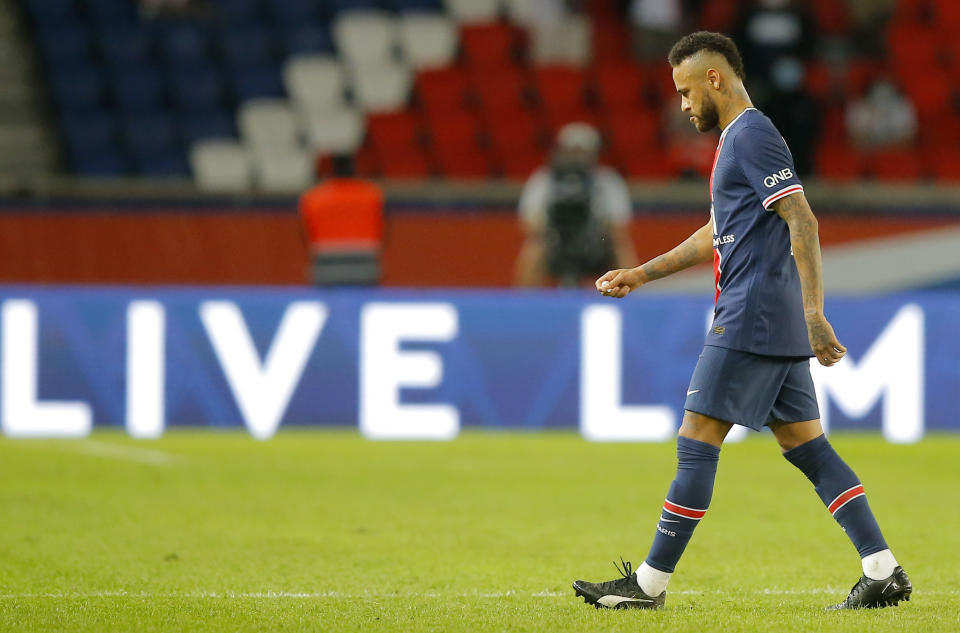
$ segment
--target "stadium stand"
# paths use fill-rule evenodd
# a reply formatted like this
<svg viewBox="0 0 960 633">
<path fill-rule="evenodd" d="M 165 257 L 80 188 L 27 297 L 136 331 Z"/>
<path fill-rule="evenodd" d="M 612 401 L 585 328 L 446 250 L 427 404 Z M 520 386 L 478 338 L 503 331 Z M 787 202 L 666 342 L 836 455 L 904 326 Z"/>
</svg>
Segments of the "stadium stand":
<svg viewBox="0 0 960 633">
<path fill-rule="evenodd" d="M 24 0 L 70 170 L 81 175 L 184 176 L 192 172 L 200 184 L 212 182 L 194 169 L 209 146 L 247 152 L 250 168 L 230 171 L 259 181 L 217 180 L 219 188 L 231 181 L 240 191 L 263 182 L 293 191 L 307 187 L 316 175 L 303 165 L 325 165 L 324 156 L 354 152 L 359 173 L 370 177 L 523 178 L 545 158 L 551 134 L 563 124 L 577 119 L 598 124 L 607 143 L 603 158 L 633 178 L 675 178 L 664 130 L 664 109 L 677 107 L 669 69 L 662 63 L 646 65 L 631 61 L 629 26 L 613 1 L 589 2 L 582 13 L 539 22 L 532 0 L 209 0 L 209 10 L 186 16 L 145 18 L 126 0 Z M 960 70 L 960 9 L 952 0 L 901 0 L 883 39 L 886 57 L 813 58 L 806 65 L 805 90 L 822 105 L 815 174 L 841 183 L 860 176 L 895 181 L 917 178 L 957 181 L 957 94 L 949 80 Z M 843 105 L 863 95 L 873 80 L 879 76 L 891 77 L 913 104 L 920 127 L 916 143 L 874 150 L 852 148 L 844 129 Z M 838 38 L 852 27 L 842 3 L 820 0 L 807 3 L 821 36 Z M 738 2 L 703 0 L 697 26 L 730 31 L 740 12 Z M 264 160 L 278 160 L 291 169 L 288 177 L 276 179 Z M 241 145 L 203 145 L 211 139 L 238 139 Z M 402 141 L 388 128 L 403 126 Z"/>
</svg>

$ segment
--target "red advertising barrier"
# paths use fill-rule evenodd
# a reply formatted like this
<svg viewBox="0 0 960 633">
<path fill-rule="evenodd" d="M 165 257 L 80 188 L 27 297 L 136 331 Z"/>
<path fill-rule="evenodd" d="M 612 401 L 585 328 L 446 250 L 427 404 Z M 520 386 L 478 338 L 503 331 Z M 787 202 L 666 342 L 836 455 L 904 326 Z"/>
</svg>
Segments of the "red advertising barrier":
<svg viewBox="0 0 960 633">
<path fill-rule="evenodd" d="M 85 211 L 5 211 L 0 214 L 0 282 L 49 283 L 215 284 L 303 284 L 307 277 L 307 253 L 303 232 L 296 214 L 276 211 L 178 210 Z M 473 212 L 402 211 L 387 215 L 383 256 L 384 286 L 511 286 L 515 260 L 523 238 L 515 214 L 503 211 Z M 821 242 L 828 244 L 934 228 L 956 223 L 947 219 L 874 216 L 824 217 L 820 218 Z M 650 258 L 679 243 L 707 219 L 706 213 L 674 212 L 636 217 L 630 229 L 641 261 Z"/>
</svg>

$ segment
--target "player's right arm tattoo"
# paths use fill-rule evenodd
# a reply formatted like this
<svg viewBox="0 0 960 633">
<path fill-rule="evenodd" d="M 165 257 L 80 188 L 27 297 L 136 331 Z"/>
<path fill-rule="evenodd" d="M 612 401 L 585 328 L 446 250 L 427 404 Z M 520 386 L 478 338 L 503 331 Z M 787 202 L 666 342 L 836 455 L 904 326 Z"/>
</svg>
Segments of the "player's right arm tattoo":
<svg viewBox="0 0 960 633">
<path fill-rule="evenodd" d="M 822 283 L 821 254 L 818 233 L 818 223 L 803 193 L 803 192 L 790 195 L 774 203 L 773 208 L 786 222 L 789 228 L 791 244 L 801 283 L 802 297 L 805 316 L 818 315 L 823 313 L 824 301 Z"/>
<path fill-rule="evenodd" d="M 677 247 L 651 260 L 640 267 L 645 276 L 647 281 L 655 280 L 683 270 L 697 264 L 709 261 L 712 256 L 712 224 L 709 223 L 699 229 Z"/>
</svg>

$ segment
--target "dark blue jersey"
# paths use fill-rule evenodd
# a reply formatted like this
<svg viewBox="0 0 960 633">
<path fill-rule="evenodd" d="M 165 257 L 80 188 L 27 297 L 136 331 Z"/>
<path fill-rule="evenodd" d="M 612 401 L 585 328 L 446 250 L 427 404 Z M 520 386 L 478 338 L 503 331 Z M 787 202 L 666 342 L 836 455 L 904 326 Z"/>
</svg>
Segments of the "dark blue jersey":
<svg viewBox="0 0 960 633">
<path fill-rule="evenodd" d="M 755 108 L 748 108 L 727 125 L 720 137 L 710 182 L 711 205 L 714 239 L 714 263 L 717 293 L 714 319 L 706 339 L 706 344 L 764 355 L 787 356 L 812 356 L 805 325 L 799 276 L 793 256 L 787 223 L 769 208 L 777 200 L 803 190 L 786 143 L 769 119 Z"/>
</svg>

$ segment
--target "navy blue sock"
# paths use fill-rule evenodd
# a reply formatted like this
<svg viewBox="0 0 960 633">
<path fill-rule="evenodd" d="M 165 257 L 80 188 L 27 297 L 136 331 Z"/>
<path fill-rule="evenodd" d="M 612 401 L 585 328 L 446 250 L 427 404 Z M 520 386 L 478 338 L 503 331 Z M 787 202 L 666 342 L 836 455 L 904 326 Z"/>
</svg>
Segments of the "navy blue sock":
<svg viewBox="0 0 960 633">
<path fill-rule="evenodd" d="M 678 465 L 677 474 L 669 490 L 658 524 L 654 541 L 646 559 L 647 565 L 661 571 L 672 573 L 697 525 L 706 512 L 711 499 L 720 451 L 720 447 L 684 437 L 678 437 L 677 444 Z"/>
<path fill-rule="evenodd" d="M 862 486 L 857 476 L 836 452 L 825 437 L 821 436 L 785 452 L 783 456 L 802 471 L 814 485 L 817 493 L 858 550 L 861 558 L 888 548 L 875 518 L 869 506 Z"/>
</svg>

